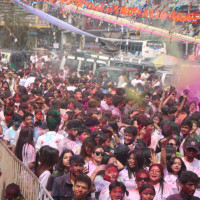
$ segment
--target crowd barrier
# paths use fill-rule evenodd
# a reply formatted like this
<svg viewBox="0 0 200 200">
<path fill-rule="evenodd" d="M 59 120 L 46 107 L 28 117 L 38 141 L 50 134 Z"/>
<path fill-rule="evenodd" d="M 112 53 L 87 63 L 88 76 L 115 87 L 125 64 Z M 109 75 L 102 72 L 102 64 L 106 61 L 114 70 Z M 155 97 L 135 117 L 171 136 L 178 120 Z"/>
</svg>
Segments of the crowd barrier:
<svg viewBox="0 0 200 200">
<path fill-rule="evenodd" d="M 19 185 L 21 189 L 22 194 L 26 200 L 53 200 L 53 199 L 46 189 L 42 186 L 38 180 L 38 179 L 28 168 L 24 166 L 22 162 L 18 159 L 16 157 L 7 147 L 3 142 L 4 141 L 0 140 L 0 169 L 2 173 L 0 177 L 0 199 L 3 199 L 6 186 L 11 183 L 15 183 Z"/>
</svg>

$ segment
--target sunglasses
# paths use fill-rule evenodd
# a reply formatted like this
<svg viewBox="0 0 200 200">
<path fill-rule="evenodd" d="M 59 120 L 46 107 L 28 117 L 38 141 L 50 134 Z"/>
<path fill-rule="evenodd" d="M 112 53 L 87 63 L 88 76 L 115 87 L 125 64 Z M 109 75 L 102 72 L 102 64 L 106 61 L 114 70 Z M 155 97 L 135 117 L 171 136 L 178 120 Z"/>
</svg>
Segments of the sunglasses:
<svg viewBox="0 0 200 200">
<path fill-rule="evenodd" d="M 98 151 L 94 153 L 98 156 L 102 155 L 100 156 L 103 156 L 105 155 L 105 152 L 100 152 Z"/>
<path fill-rule="evenodd" d="M 197 150 L 193 148 L 190 147 L 186 149 L 190 152 L 192 151 L 193 152 L 197 152 Z"/>
<path fill-rule="evenodd" d="M 172 145 L 177 145 L 172 143 L 167 143 L 167 145 L 174 146 Z"/>
<path fill-rule="evenodd" d="M 37 104 L 42 105 L 44 103 L 37 102 Z"/>
<path fill-rule="evenodd" d="M 149 180 L 149 178 L 143 178 L 139 177 L 135 179 L 139 182 L 141 182 L 143 180 L 146 182 L 150 181 Z"/>
</svg>

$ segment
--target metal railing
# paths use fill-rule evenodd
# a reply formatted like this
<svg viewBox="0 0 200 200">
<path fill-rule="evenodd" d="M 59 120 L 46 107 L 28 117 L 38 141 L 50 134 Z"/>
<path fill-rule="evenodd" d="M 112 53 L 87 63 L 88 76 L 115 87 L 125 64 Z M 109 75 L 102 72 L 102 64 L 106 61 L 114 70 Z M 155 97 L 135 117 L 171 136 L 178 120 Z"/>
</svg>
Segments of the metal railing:
<svg viewBox="0 0 200 200">
<path fill-rule="evenodd" d="M 5 189 L 7 185 L 11 183 L 15 183 L 19 185 L 21 190 L 22 195 L 23 195 L 26 200 L 53 200 L 53 199 L 46 189 L 41 185 L 37 177 L 33 174 L 31 170 L 24 166 L 24 164 L 18 159 L 16 157 L 7 147 L 3 142 L 4 141 L 0 140 L 0 166 L 2 173 L 1 177 L 0 178 L 0 199 L 3 199 Z"/>
</svg>

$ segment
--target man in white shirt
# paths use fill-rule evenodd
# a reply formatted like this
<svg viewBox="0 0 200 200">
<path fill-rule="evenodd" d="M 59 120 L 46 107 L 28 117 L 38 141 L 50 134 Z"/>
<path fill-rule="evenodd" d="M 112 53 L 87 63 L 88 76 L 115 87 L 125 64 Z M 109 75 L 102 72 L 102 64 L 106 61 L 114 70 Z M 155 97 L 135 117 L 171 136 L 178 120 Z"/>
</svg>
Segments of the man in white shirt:
<svg viewBox="0 0 200 200">
<path fill-rule="evenodd" d="M 69 77 L 68 81 L 69 83 L 67 87 L 68 92 L 69 91 L 73 91 L 74 92 L 76 88 L 74 85 L 74 79 L 71 77 Z"/>
<path fill-rule="evenodd" d="M 156 88 L 154 87 L 159 87 L 160 85 L 160 83 L 158 79 L 158 76 L 154 75 L 152 79 L 153 79 L 152 84 L 153 87 Z"/>
<path fill-rule="evenodd" d="M 140 74 L 138 73 L 135 74 L 135 80 L 134 78 L 131 82 L 131 85 L 135 86 L 133 87 L 137 86 L 138 82 L 139 83 L 143 85 L 143 82 L 140 78 Z"/>
<path fill-rule="evenodd" d="M 47 116 L 47 126 L 49 130 L 47 133 L 38 137 L 35 148 L 38 150 L 39 149 L 43 146 L 46 145 L 48 145 L 54 148 L 58 149 L 58 143 L 65 138 L 64 137 L 64 136 L 58 133 L 57 133 L 60 123 L 61 119 L 58 115 L 54 118 L 52 113 L 53 113 L 54 111 L 56 116 L 56 111 L 53 110 L 50 117 Z"/>
<path fill-rule="evenodd" d="M 142 81 L 146 81 L 147 80 L 149 76 L 148 69 L 146 68 L 144 68 L 143 73 L 141 75 L 141 79 Z"/>
<path fill-rule="evenodd" d="M 199 149 L 200 145 L 199 147 L 199 142 L 195 139 L 189 139 L 185 141 L 184 146 L 185 152 L 185 156 L 183 157 L 183 161 L 185 164 L 187 168 L 187 170 L 194 171 L 195 169 L 200 167 L 200 161 L 195 158 L 197 156 Z"/>
<path fill-rule="evenodd" d="M 108 110 L 106 111 L 111 111 L 115 108 L 112 103 L 112 95 L 110 94 L 106 94 L 106 96 L 105 100 L 102 100 L 101 103 L 101 110 L 103 111 Z"/>
</svg>

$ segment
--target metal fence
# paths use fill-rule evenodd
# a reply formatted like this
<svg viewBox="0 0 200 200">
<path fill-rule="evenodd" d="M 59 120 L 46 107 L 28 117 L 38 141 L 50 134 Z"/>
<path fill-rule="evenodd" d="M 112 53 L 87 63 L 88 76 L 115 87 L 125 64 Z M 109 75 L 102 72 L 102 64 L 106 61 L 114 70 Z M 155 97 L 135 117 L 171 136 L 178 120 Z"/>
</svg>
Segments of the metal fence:
<svg viewBox="0 0 200 200">
<path fill-rule="evenodd" d="M 19 185 L 21 189 L 22 194 L 26 200 L 53 200 L 53 199 L 46 189 L 42 186 L 38 180 L 38 179 L 28 168 L 24 166 L 22 162 L 18 159 L 16 157 L 7 147 L 3 142 L 4 141 L 0 140 L 0 166 L 2 173 L 0 177 L 0 199 L 3 199 L 4 192 L 7 185 L 11 183 L 15 183 Z"/>
</svg>

